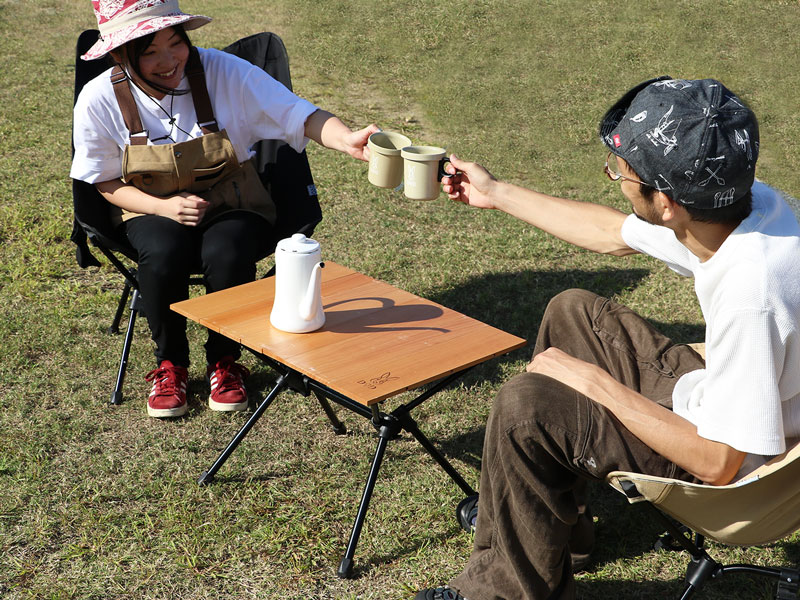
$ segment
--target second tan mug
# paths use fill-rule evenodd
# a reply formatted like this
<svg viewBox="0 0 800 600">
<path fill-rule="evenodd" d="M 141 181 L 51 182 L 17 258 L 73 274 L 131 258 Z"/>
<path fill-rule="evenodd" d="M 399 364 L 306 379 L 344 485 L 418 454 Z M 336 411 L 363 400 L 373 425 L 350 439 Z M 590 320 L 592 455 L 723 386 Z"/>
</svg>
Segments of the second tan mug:
<svg viewBox="0 0 800 600">
<path fill-rule="evenodd" d="M 442 177 L 450 175 L 444 171 L 444 167 L 447 162 L 445 149 L 433 146 L 408 146 L 401 149 L 401 155 L 404 165 L 404 192 L 407 198 L 418 200 L 432 200 L 438 198 L 440 191 L 439 183 Z"/>
</svg>

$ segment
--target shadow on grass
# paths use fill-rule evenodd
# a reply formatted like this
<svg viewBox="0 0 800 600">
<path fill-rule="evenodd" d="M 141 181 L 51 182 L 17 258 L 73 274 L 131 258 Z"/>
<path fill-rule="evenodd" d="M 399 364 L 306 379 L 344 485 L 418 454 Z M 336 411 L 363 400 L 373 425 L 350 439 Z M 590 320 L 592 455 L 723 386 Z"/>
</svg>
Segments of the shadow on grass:
<svg viewBox="0 0 800 600">
<path fill-rule="evenodd" d="M 576 581 L 576 596 L 584 600 L 604 600 L 611 598 L 621 600 L 680 599 L 687 584 L 682 577 L 668 581 L 637 581 L 613 579 Z M 731 574 L 719 579 L 708 579 L 703 586 L 695 591 L 691 597 L 703 598 L 709 600 L 728 600 L 732 599 L 769 600 L 776 598 L 777 584 L 776 579 L 746 574 Z"/>
<path fill-rule="evenodd" d="M 576 581 L 576 596 L 584 600 L 606 600 L 610 598 L 622 600 L 680 599 L 685 586 L 683 579 L 676 579 L 669 581 L 636 581 L 607 579 L 602 581 Z M 734 576 L 724 581 L 709 581 L 693 597 L 701 597 L 709 600 L 738 598 L 759 599 L 773 599 L 775 593 L 774 584 L 770 587 L 764 582 L 745 576 Z"/>
<path fill-rule="evenodd" d="M 800 565 L 800 541 L 792 541 L 785 540 L 776 542 L 775 546 L 781 548 L 786 555 L 788 561 L 794 566 Z"/>
<path fill-rule="evenodd" d="M 526 360 L 530 357 L 544 311 L 551 298 L 564 290 L 574 288 L 586 289 L 604 297 L 612 297 L 626 290 L 637 286 L 650 272 L 645 269 L 601 269 L 599 270 L 531 271 L 490 273 L 477 276 L 456 287 L 428 295 L 429 299 L 490 325 L 526 339 L 529 343 L 519 350 L 479 366 L 465 376 L 463 382 L 468 385 L 477 381 L 495 381 L 499 372 L 498 366 L 506 362 Z M 668 324 L 653 322 L 655 328 L 671 339 L 697 341 L 703 339 L 704 326 L 695 324 L 677 323 Z"/>
<path fill-rule="evenodd" d="M 494 272 L 473 277 L 461 285 L 430 295 L 429 299 L 500 329 L 525 338 L 532 344 L 535 339 L 543 313 L 550 299 L 562 291 L 572 288 L 586 289 L 603 296 L 610 297 L 635 286 L 650 273 L 644 269 L 602 269 L 590 270 Z"/>
</svg>

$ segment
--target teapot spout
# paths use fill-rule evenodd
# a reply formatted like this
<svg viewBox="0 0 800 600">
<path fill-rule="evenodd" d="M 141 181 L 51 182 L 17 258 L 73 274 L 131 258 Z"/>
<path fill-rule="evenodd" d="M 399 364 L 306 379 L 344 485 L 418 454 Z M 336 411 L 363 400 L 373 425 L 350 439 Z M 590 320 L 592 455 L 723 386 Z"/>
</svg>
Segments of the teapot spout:
<svg viewBox="0 0 800 600">
<path fill-rule="evenodd" d="M 306 321 L 311 321 L 317 314 L 321 306 L 321 270 L 324 266 L 324 262 L 320 262 L 312 269 L 311 277 L 304 297 L 298 308 L 300 318 Z"/>
</svg>

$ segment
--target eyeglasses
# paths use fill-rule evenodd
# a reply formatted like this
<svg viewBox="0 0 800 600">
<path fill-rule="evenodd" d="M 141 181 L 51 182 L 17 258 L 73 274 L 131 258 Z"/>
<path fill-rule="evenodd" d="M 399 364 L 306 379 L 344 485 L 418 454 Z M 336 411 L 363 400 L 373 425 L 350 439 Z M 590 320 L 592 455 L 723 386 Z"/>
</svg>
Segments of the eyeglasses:
<svg viewBox="0 0 800 600">
<path fill-rule="evenodd" d="M 604 171 L 607 176 L 613 181 L 625 180 L 651 187 L 650 185 L 640 180 L 625 176 L 620 171 L 617 161 L 617 157 L 613 152 L 609 152 L 606 159 Z"/>
</svg>

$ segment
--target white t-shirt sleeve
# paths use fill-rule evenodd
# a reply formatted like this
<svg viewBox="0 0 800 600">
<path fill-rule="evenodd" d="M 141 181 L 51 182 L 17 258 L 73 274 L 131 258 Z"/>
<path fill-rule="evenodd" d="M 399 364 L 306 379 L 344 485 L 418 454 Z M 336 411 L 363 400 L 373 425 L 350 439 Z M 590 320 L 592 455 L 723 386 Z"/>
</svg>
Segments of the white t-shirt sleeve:
<svg viewBox="0 0 800 600">
<path fill-rule="evenodd" d="M 123 148 L 126 142 L 127 132 L 122 116 L 116 104 L 112 105 L 102 89 L 110 73 L 105 72 L 85 85 L 79 96 L 73 111 L 73 145 L 75 150 L 70 172 L 71 178 L 93 183 L 116 179 L 122 177 L 122 160 Z"/>
<path fill-rule="evenodd" d="M 785 352 L 780 330 L 771 312 L 762 310 L 744 309 L 717 315 L 712 325 L 720 331 L 708 333 L 707 339 L 714 339 L 713 345 L 706 347 L 706 369 L 689 373 L 679 380 L 673 393 L 674 411 L 698 426 L 698 434 L 707 439 L 724 443 L 744 452 L 768 456 L 782 453 L 785 449 L 781 396 L 778 386 L 784 366 Z M 746 340 L 747 348 L 744 352 L 741 346 Z"/>
<path fill-rule="evenodd" d="M 308 141 L 305 135 L 305 122 L 310 115 L 318 109 L 315 105 L 299 97 L 264 71 L 244 60 L 225 52 L 213 49 L 201 50 L 210 96 L 220 125 L 226 129 L 238 152 L 239 146 L 249 148 L 258 141 L 265 139 L 282 139 L 298 152 L 303 150 Z"/>
<path fill-rule="evenodd" d="M 631 214 L 624 221 L 621 230 L 622 239 L 630 248 L 658 259 L 667 264 L 670 269 L 684 276 L 693 276 L 693 266 L 697 263 L 697 259 L 690 253 L 688 249 L 679 242 L 672 231 L 668 228 L 651 224 L 641 220 L 635 215 Z"/>
</svg>

